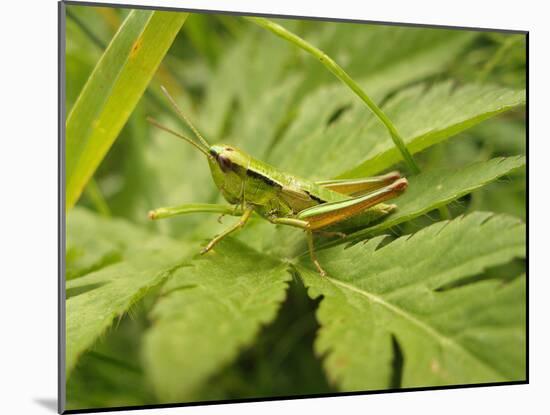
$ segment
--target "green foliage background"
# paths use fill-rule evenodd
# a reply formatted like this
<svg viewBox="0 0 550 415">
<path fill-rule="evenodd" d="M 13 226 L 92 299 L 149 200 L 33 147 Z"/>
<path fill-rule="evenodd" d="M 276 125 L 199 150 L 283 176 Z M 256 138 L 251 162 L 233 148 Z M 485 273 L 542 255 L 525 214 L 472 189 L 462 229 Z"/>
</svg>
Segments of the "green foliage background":
<svg viewBox="0 0 550 415">
<path fill-rule="evenodd" d="M 144 120 L 148 114 L 175 128 L 187 131 L 159 94 L 159 85 L 165 85 L 210 141 L 232 143 L 286 171 L 314 179 L 371 175 L 392 169 L 408 172 L 386 130 L 360 100 L 317 61 L 292 44 L 238 17 L 67 6 L 66 60 L 67 154 L 67 200 L 79 201 L 67 210 L 67 405 L 69 409 L 271 396 L 525 380 L 525 221 L 526 214 L 525 35 L 277 19 L 279 23 L 326 52 L 350 74 L 395 124 L 423 172 L 410 178 L 410 189 L 395 201 L 399 210 L 382 220 L 367 216 L 347 224 L 348 241 L 318 240 L 319 256 L 330 277 L 321 279 L 308 262 L 302 233 L 294 229 L 277 228 L 255 217 L 245 229 L 202 258 L 197 256 L 200 246 L 235 219 L 195 214 L 156 222 L 146 220 L 149 209 L 194 202 L 222 202 L 201 155 L 188 145 L 152 127 Z M 446 205 L 451 219 L 440 217 Z"/>
</svg>

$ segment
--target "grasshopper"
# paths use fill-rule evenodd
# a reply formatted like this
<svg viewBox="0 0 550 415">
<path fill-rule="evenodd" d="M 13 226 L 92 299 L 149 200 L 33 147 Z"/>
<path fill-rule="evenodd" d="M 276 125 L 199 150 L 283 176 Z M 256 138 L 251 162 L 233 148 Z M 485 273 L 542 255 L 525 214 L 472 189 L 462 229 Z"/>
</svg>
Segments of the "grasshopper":
<svg viewBox="0 0 550 415">
<path fill-rule="evenodd" d="M 221 205 L 201 205 L 205 209 L 180 207 L 174 208 L 160 208 L 149 212 L 149 219 L 156 219 L 194 211 L 215 211 L 241 217 L 236 223 L 215 237 L 201 250 L 201 254 L 208 252 L 226 236 L 244 227 L 254 211 L 272 223 L 300 228 L 306 232 L 310 258 L 321 276 L 327 275 L 316 257 L 313 241 L 313 233 L 338 234 L 343 235 L 338 232 L 328 232 L 324 229 L 341 222 L 400 194 L 406 190 L 408 182 L 398 171 L 379 176 L 354 179 L 340 179 L 321 181 L 312 181 L 283 172 L 231 145 L 219 144 L 210 145 L 185 115 L 165 88 L 161 87 L 172 106 L 190 128 L 199 141 L 194 140 L 161 124 L 149 117 L 148 121 L 157 127 L 188 142 L 206 156 L 215 184 L 225 199 L 233 207 L 207 208 Z M 382 215 L 391 212 L 396 205 L 382 205 Z"/>
</svg>

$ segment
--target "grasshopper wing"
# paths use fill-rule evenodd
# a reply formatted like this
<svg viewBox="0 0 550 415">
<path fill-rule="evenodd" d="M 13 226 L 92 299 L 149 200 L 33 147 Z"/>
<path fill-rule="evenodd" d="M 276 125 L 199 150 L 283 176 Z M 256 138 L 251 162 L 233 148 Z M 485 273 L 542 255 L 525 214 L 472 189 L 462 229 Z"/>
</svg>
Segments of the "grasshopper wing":
<svg viewBox="0 0 550 415">
<path fill-rule="evenodd" d="M 357 196 L 362 195 L 391 184 L 392 183 L 401 178 L 401 173 L 394 171 L 384 175 L 353 179 L 339 179 L 322 181 L 316 182 L 316 184 L 342 194 L 353 196 Z"/>
<path fill-rule="evenodd" d="M 320 204 L 306 209 L 300 212 L 297 216 L 298 219 L 307 221 L 311 230 L 320 229 L 342 221 L 355 215 L 369 208 L 387 200 L 395 197 L 402 193 L 408 186 L 408 182 L 406 178 L 402 178 L 387 186 L 364 195 L 354 197 L 340 201 Z"/>
</svg>

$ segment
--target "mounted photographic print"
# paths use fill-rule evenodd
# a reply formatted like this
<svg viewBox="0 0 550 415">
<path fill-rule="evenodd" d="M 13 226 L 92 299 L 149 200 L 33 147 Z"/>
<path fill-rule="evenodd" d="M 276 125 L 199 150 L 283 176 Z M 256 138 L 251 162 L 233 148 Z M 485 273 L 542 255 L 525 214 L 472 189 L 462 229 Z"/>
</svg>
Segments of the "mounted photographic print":
<svg viewBox="0 0 550 415">
<path fill-rule="evenodd" d="M 60 6 L 60 74 L 61 230 L 59 411 L 77 412 L 325 396 L 480 385 L 527 383 L 526 108 L 527 32 L 441 27 L 281 16 L 257 16 L 215 12 L 63 2 Z"/>
</svg>

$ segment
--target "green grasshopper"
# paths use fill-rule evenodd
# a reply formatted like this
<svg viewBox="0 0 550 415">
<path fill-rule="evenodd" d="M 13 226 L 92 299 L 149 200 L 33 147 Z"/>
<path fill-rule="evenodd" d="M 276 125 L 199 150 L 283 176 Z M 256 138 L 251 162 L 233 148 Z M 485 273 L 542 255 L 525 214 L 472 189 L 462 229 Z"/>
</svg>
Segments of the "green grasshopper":
<svg viewBox="0 0 550 415">
<path fill-rule="evenodd" d="M 222 144 L 210 145 L 184 114 L 163 86 L 162 90 L 174 108 L 200 141 L 193 140 L 160 124 L 151 117 L 147 120 L 157 127 L 187 141 L 206 156 L 215 184 L 224 197 L 232 206 L 223 210 L 207 208 L 215 205 L 202 205 L 206 209 L 180 207 L 174 208 L 160 208 L 149 212 L 149 219 L 158 219 L 176 214 L 200 211 L 221 211 L 240 217 L 239 221 L 215 237 L 201 250 L 201 254 L 208 252 L 222 239 L 233 232 L 245 226 L 254 211 L 272 223 L 300 228 L 306 232 L 310 258 L 322 276 L 326 275 L 315 254 L 312 233 L 341 234 L 337 232 L 328 232 L 324 230 L 377 205 L 382 206 L 379 213 L 386 214 L 395 209 L 395 205 L 386 205 L 381 203 L 397 196 L 406 190 L 408 182 L 398 171 L 379 176 L 355 179 L 331 180 L 315 182 L 282 172 L 270 165 L 254 158 L 245 152 L 233 146 Z"/>
</svg>

